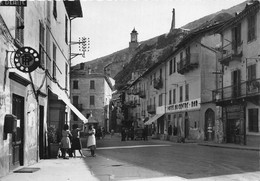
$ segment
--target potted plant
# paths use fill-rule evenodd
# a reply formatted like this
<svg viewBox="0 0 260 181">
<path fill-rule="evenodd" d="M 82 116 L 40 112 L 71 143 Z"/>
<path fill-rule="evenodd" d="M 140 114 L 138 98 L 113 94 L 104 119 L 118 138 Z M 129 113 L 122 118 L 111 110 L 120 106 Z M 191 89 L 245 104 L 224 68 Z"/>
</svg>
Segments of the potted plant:
<svg viewBox="0 0 260 181">
<path fill-rule="evenodd" d="M 57 158 L 59 156 L 59 152 L 60 144 L 58 140 L 58 130 L 53 127 L 49 126 L 51 127 L 48 127 L 47 132 L 48 130 L 47 134 L 48 135 L 49 151 L 49 157 L 52 158 Z"/>
</svg>

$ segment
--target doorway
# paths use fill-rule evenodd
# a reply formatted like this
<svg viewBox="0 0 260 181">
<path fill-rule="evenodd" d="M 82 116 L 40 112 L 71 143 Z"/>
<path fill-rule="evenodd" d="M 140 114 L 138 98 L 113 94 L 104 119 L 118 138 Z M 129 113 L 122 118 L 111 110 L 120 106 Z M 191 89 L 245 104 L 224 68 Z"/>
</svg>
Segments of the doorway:
<svg viewBox="0 0 260 181">
<path fill-rule="evenodd" d="M 213 141 L 214 139 L 215 132 L 213 128 L 215 125 L 215 115 L 214 111 L 210 108 L 205 112 L 205 135 L 206 141 Z"/>
<path fill-rule="evenodd" d="M 24 164 L 24 98 L 15 94 L 13 94 L 12 97 L 12 114 L 16 116 L 17 118 L 17 131 L 13 133 L 12 138 L 12 156 L 11 169 L 13 169 Z"/>
</svg>

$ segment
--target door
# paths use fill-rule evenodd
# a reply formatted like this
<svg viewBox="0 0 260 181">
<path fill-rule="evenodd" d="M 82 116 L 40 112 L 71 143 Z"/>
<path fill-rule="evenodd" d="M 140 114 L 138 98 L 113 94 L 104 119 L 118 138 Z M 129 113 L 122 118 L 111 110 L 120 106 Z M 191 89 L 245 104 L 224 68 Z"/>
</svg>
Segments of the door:
<svg viewBox="0 0 260 181">
<path fill-rule="evenodd" d="M 185 138 L 188 138 L 189 134 L 189 127 L 190 129 L 189 120 L 188 114 L 186 111 L 185 116 L 185 130 L 183 131 L 185 131 L 184 135 L 185 133 Z"/>
<path fill-rule="evenodd" d="M 12 114 L 16 116 L 17 118 L 17 130 L 12 136 L 12 158 L 11 169 L 16 168 L 14 167 L 22 166 L 24 163 L 24 147 L 23 149 L 24 141 L 24 98 L 15 94 L 13 94 L 12 105 Z"/>
<path fill-rule="evenodd" d="M 237 119 L 228 119 L 227 124 L 227 131 L 226 129 L 227 137 L 227 143 L 235 143 L 236 131 L 236 125 Z"/>
<path fill-rule="evenodd" d="M 241 81 L 240 76 L 240 70 L 237 70 L 233 71 L 231 75 L 232 83 L 232 97 L 235 98 L 240 96 L 240 90 L 241 92 L 240 83 L 240 79 Z"/>
<path fill-rule="evenodd" d="M 39 155 L 40 159 L 44 159 L 46 156 L 47 150 L 46 143 L 46 139 L 44 127 L 44 106 L 41 106 L 40 104 L 39 111 L 39 121 L 40 119 L 39 128 Z"/>
<path fill-rule="evenodd" d="M 213 128 L 215 125 L 215 114 L 213 110 L 209 108 L 205 113 L 205 136 L 207 141 L 213 141 L 214 139 L 215 132 Z"/>
</svg>

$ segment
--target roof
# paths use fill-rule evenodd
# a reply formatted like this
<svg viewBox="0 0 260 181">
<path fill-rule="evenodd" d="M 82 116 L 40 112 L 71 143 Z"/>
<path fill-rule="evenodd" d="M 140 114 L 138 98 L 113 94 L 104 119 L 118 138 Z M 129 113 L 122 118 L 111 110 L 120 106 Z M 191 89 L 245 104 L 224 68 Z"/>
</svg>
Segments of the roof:
<svg viewBox="0 0 260 181">
<path fill-rule="evenodd" d="M 81 5 L 80 0 L 74 0 L 72 1 L 68 0 L 64 0 L 64 4 L 67 12 L 69 16 L 69 17 L 80 18 L 78 17 L 83 17 L 82 9 Z"/>
<path fill-rule="evenodd" d="M 215 33 L 219 33 L 232 26 L 236 24 L 242 20 L 244 18 L 250 14 L 254 13 L 258 11 L 260 7 L 260 5 L 259 1 L 252 1 L 254 2 L 247 3 L 246 6 L 243 11 L 238 14 L 233 18 L 226 22 L 220 27 L 215 31 Z"/>
</svg>

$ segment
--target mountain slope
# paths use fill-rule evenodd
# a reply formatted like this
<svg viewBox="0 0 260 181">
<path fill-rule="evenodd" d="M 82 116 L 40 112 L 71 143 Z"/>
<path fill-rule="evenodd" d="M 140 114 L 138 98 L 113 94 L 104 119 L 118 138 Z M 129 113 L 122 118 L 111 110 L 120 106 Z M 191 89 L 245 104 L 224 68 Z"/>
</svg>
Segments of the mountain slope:
<svg viewBox="0 0 260 181">
<path fill-rule="evenodd" d="M 175 29 L 173 32 L 166 34 L 161 35 L 145 41 L 141 42 L 139 46 L 135 51 L 131 51 L 127 48 L 106 56 L 84 63 L 85 69 L 90 68 L 93 72 L 100 73 L 105 73 L 115 79 L 117 87 L 119 88 L 126 84 L 131 78 L 132 72 L 138 70 L 144 70 L 149 68 L 153 64 L 166 58 L 173 50 L 175 46 L 181 39 L 186 33 L 186 32 L 180 29 Z M 216 22 L 219 22 L 227 20 L 235 15 L 235 12 L 240 12 L 245 8 L 246 2 L 244 2 L 228 9 L 217 12 L 201 18 L 197 20 L 193 21 L 182 27 L 184 29 L 189 29 L 194 30 L 205 27 Z M 77 65 L 71 68 L 79 67 Z"/>
</svg>

